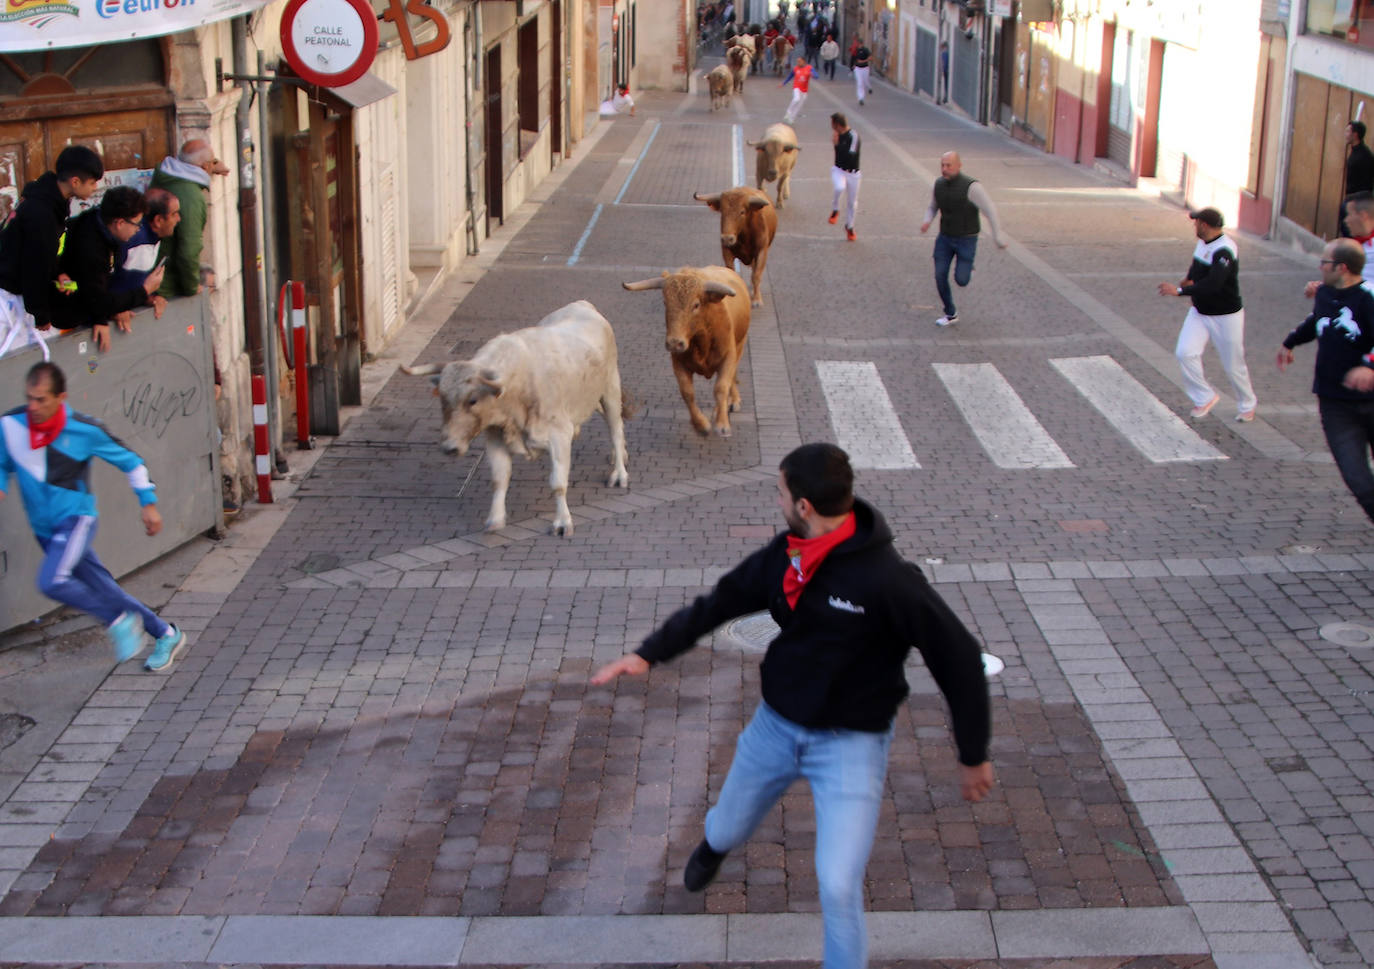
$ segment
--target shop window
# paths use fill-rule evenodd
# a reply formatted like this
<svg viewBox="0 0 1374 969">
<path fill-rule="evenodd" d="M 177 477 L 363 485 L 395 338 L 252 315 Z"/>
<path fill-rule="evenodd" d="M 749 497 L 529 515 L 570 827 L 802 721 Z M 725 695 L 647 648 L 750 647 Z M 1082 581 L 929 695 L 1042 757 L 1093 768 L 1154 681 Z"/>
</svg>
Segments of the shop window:
<svg viewBox="0 0 1374 969">
<path fill-rule="evenodd" d="M 1305 32 L 1309 34 L 1336 38 L 1361 47 L 1374 49 L 1374 0 L 1309 0 L 1305 13 Z"/>
<path fill-rule="evenodd" d="M 166 85 L 166 71 L 160 42 L 155 39 L 88 47 L 12 53 L 0 55 L 0 99 L 62 95 L 112 88 Z"/>
</svg>

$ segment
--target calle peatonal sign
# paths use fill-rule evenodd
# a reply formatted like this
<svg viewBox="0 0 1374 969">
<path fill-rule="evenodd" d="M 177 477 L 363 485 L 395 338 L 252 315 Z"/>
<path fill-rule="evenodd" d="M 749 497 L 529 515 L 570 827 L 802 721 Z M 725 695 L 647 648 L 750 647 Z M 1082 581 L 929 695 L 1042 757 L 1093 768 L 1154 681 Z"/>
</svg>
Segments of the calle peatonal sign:
<svg viewBox="0 0 1374 969">
<path fill-rule="evenodd" d="M 374 60 L 378 45 L 377 17 L 367 0 L 290 0 L 281 20 L 280 34 L 283 51 L 287 61 L 297 75 L 307 81 L 325 87 L 339 87 L 353 83 L 365 74 Z"/>
</svg>

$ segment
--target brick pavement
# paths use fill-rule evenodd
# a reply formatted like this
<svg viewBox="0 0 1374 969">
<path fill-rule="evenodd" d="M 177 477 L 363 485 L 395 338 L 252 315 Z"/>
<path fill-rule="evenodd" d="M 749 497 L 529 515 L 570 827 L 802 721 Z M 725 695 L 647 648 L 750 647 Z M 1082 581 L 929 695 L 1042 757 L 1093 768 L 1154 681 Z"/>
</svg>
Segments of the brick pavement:
<svg viewBox="0 0 1374 969">
<path fill-rule="evenodd" d="M 708 893 L 689 897 L 676 879 L 756 691 L 755 658 L 723 641 L 612 692 L 584 686 L 591 665 L 619 653 L 775 527 L 770 470 L 792 441 L 829 436 L 816 359 L 876 359 L 924 467 L 918 472 L 864 472 L 860 487 L 890 514 L 903 552 L 927 564 L 940 589 L 1008 668 L 994 683 L 999 786 L 991 802 L 972 808 L 955 801 L 948 730 L 928 679 L 913 669 L 916 699 L 904 716 L 867 893 L 879 919 L 979 919 L 1009 966 L 1207 966 L 1264 969 L 1306 965 L 1303 944 L 1325 965 L 1361 965 L 1374 957 L 1370 911 L 1367 671 L 1359 654 L 1316 638 L 1321 623 L 1368 614 L 1368 562 L 1359 513 L 1317 453 L 1306 377 L 1260 375 L 1265 352 L 1300 314 L 1301 266 L 1260 244 L 1241 244 L 1257 383 L 1270 437 L 1255 441 L 1219 420 L 1199 430 L 1231 459 L 1208 466 L 1151 466 L 1105 431 L 1046 363 L 1049 356 L 1112 353 L 1162 401 L 1180 400 L 1167 355 L 1183 304 L 1140 296 L 1179 271 L 1189 247 L 1179 212 L 1119 190 L 894 95 L 872 101 L 861 122 L 868 139 L 858 245 L 845 245 L 823 225 L 829 189 L 820 164 L 798 175 L 754 326 L 735 437 L 701 440 L 689 430 L 662 348 L 660 304 L 618 284 L 653 269 L 716 259 L 711 214 L 677 194 L 720 174 L 730 120 L 668 114 L 614 122 L 470 290 L 420 358 L 444 359 L 573 298 L 590 297 L 616 325 L 626 382 L 644 415 L 629 426 L 631 492 L 604 489 L 605 428 L 593 420 L 575 446 L 570 502 L 584 511 L 573 539 L 542 536 L 545 469 L 518 465 L 509 500 L 515 526 L 496 536 L 478 534 L 487 499 L 484 469 L 454 498 L 479 456 L 443 457 L 427 382 L 396 375 L 320 460 L 250 569 L 220 599 L 173 601 L 202 627 L 193 648 L 165 679 L 119 669 L 0 811 L 0 868 L 7 871 L 0 938 L 17 938 L 57 916 L 77 934 L 131 912 L 185 934 L 211 919 L 214 938 L 252 916 L 443 915 L 500 935 L 524 916 L 573 916 L 569 930 L 607 914 L 689 919 L 705 939 L 726 919 L 759 918 L 756 958 L 814 951 L 785 926 L 815 926 L 807 796 L 794 791 Z M 925 240 L 912 241 L 910 198 L 924 199 L 934 155 L 952 145 L 988 184 L 1022 250 L 984 251 L 956 333 L 933 333 Z M 1065 474 L 993 472 L 929 368 L 935 362 L 997 362 L 1080 465 Z M 822 120 L 839 100 L 822 92 L 799 125 L 808 155 L 827 159 Z M 1085 217 L 1110 225 L 1114 238 L 1078 245 Z M 1103 953 L 1104 939 L 1128 937 L 1145 958 Z M 602 204 L 577 266 L 565 260 Z M 1170 939 L 1196 954 L 1166 959 Z M 625 159 L 643 159 L 627 191 Z"/>
</svg>

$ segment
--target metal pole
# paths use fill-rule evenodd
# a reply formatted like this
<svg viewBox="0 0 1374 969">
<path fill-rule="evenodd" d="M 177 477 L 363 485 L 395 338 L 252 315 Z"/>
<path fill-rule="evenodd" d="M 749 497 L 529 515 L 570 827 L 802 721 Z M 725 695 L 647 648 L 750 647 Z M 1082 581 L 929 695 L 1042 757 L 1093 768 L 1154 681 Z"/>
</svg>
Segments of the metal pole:
<svg viewBox="0 0 1374 969">
<path fill-rule="evenodd" d="M 263 271 L 264 292 L 268 297 L 277 292 L 274 239 L 272 230 L 275 200 L 270 161 L 270 120 L 267 100 L 271 87 L 270 82 L 265 81 L 255 84 L 258 95 L 259 144 L 261 151 L 258 167 L 259 187 L 262 215 L 261 255 Z M 269 392 L 268 396 L 269 424 L 273 446 L 274 463 L 279 471 L 286 471 L 279 447 L 282 438 L 281 413 L 279 390 L 278 353 L 286 351 L 269 338 L 266 359 Z M 257 52 L 257 74 L 264 77 L 265 58 L 262 50 Z M 265 317 L 268 321 L 272 318 L 271 307 L 267 306 Z"/>
</svg>

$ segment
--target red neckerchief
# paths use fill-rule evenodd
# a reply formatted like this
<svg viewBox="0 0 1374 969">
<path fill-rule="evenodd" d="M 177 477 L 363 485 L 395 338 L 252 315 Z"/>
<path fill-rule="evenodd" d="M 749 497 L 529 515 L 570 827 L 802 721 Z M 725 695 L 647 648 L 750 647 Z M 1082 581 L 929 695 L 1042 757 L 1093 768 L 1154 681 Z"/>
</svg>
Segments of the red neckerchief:
<svg viewBox="0 0 1374 969">
<path fill-rule="evenodd" d="M 794 609 L 804 587 L 814 575 L 820 564 L 832 549 L 856 533 L 855 514 L 851 511 L 840 526 L 830 532 L 814 538 L 801 538 L 789 536 L 787 548 L 789 567 L 784 574 L 783 587 L 789 606 Z"/>
<path fill-rule="evenodd" d="M 1372 232 L 1368 235 L 1363 237 L 1357 236 L 1352 236 L 1352 238 L 1363 246 L 1367 246 L 1371 239 L 1374 239 L 1374 232 Z"/>
<path fill-rule="evenodd" d="M 29 420 L 29 432 L 31 449 L 36 450 L 52 443 L 60 434 L 64 428 L 66 420 L 66 410 L 65 406 L 60 406 L 55 414 L 46 421 L 35 423 Z"/>
</svg>

